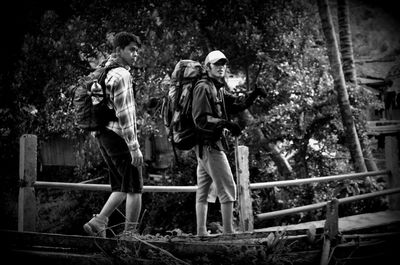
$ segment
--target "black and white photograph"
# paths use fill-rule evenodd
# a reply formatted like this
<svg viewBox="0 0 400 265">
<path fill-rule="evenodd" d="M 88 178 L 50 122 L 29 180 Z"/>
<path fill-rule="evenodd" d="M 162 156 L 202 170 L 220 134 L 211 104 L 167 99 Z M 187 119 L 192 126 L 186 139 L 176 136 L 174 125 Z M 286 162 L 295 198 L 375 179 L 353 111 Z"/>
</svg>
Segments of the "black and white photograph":
<svg viewBox="0 0 400 265">
<path fill-rule="evenodd" d="M 5 4 L 0 20 L 2 25 L 0 89 L 0 253 L 2 264 L 79 265 L 259 265 L 398 265 L 400 238 L 400 12 L 395 0 L 121 0 L 24 0 Z"/>
</svg>

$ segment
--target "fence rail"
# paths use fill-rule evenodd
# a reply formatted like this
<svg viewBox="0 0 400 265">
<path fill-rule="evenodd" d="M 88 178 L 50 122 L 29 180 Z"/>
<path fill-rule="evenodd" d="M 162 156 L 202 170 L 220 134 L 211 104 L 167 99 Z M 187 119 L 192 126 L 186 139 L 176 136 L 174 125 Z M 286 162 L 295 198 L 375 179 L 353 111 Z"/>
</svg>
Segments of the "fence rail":
<svg viewBox="0 0 400 265">
<path fill-rule="evenodd" d="M 318 209 L 322 208 L 326 206 L 327 202 L 320 202 L 322 203 L 317 203 L 309 205 L 297 207 L 289 209 L 280 210 L 266 213 L 262 213 L 257 215 L 256 216 L 258 220 L 264 220 L 273 218 L 292 214 L 296 213 L 309 211 Z M 381 191 L 352 196 L 338 199 L 338 203 L 341 204 L 348 203 L 365 199 L 376 197 L 389 195 L 397 193 L 400 193 L 400 188 L 396 188 L 392 189 L 389 189 Z"/>
<path fill-rule="evenodd" d="M 35 181 L 33 185 L 36 188 L 51 188 L 66 189 L 81 190 L 96 191 L 100 191 L 111 192 L 111 186 L 108 184 L 91 184 L 75 183 L 57 182 Z M 149 186 L 143 185 L 143 192 L 196 192 L 197 186 Z"/>
<path fill-rule="evenodd" d="M 378 171 L 374 171 L 359 173 L 351 173 L 338 175 L 334 175 L 326 176 L 315 178 L 299 179 L 280 181 L 267 182 L 259 183 L 254 183 L 250 184 L 250 189 L 257 189 L 277 187 L 288 186 L 300 185 L 318 182 L 318 183 L 322 182 L 326 182 L 336 180 L 350 179 L 364 177 L 382 175 L 386 175 L 390 174 L 390 170 L 382 170 Z"/>
<path fill-rule="evenodd" d="M 312 183 L 316 183 L 327 182 L 335 180 L 351 179 L 356 178 L 375 176 L 381 176 L 390 174 L 390 170 L 382 170 L 378 171 L 374 171 L 359 173 L 353 173 L 337 175 L 325 176 L 315 178 L 299 179 L 280 181 L 276 181 L 257 183 L 250 183 L 249 186 L 251 190 L 287 186 L 297 186 Z M 99 191 L 103 191 L 110 192 L 111 188 L 109 184 L 90 184 L 76 183 L 56 182 L 36 181 L 32 184 L 36 188 L 50 188 L 69 189 L 80 190 Z M 144 185 L 143 192 L 196 192 L 197 186 L 148 186 Z"/>
<path fill-rule="evenodd" d="M 240 225 L 241 231 L 253 231 L 253 216 L 251 196 L 251 190 L 278 187 L 300 185 L 323 182 L 374 176 L 386 176 L 390 187 L 386 190 L 343 198 L 337 199 L 338 203 L 346 203 L 370 198 L 380 196 L 385 196 L 389 195 L 389 202 L 392 201 L 391 206 L 395 205 L 399 208 L 400 195 L 394 195 L 400 193 L 399 159 L 398 142 L 397 137 L 392 136 L 388 136 L 389 141 L 385 142 L 385 153 L 387 164 L 387 170 L 383 170 L 359 173 L 351 173 L 313 178 L 266 182 L 260 183 L 249 183 L 248 154 L 248 148 L 244 146 L 238 146 L 237 153 L 237 167 L 241 170 L 237 170 L 238 202 Z M 37 214 L 36 205 L 35 188 L 52 188 L 111 192 L 111 185 L 104 184 L 55 182 L 37 181 L 37 137 L 34 135 L 23 135 L 20 140 L 20 188 L 18 202 L 18 231 L 35 231 Z M 315 204 L 265 213 L 261 213 L 254 216 L 259 220 L 263 220 L 280 216 L 317 209 L 325 206 L 330 202 L 323 202 Z M 148 186 L 144 185 L 143 192 L 196 192 L 197 186 Z"/>
<path fill-rule="evenodd" d="M 400 120 L 381 120 L 379 121 L 368 121 L 367 124 L 366 128 L 369 135 L 391 134 L 397 134 L 400 130 Z"/>
</svg>

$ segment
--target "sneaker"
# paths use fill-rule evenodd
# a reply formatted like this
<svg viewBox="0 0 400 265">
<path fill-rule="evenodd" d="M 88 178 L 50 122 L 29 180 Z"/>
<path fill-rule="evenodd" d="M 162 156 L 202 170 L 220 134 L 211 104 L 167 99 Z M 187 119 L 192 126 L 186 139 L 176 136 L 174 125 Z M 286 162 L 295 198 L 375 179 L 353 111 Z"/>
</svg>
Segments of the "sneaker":
<svg viewBox="0 0 400 265">
<path fill-rule="evenodd" d="M 92 236 L 94 236 L 106 238 L 106 227 L 108 222 L 108 218 L 106 217 L 104 218 L 97 215 L 94 215 L 92 219 L 83 226 L 84 229 L 86 233 Z"/>
</svg>

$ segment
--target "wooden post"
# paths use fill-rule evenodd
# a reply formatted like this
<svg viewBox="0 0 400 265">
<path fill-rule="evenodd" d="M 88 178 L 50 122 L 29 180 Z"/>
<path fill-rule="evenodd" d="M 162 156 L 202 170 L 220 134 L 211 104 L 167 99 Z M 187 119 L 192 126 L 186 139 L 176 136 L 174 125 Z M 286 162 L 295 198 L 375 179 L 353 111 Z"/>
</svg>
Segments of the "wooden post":
<svg viewBox="0 0 400 265">
<path fill-rule="evenodd" d="M 399 148 L 399 132 L 394 135 L 385 135 L 385 154 L 386 168 L 390 170 L 391 172 L 388 177 L 389 188 L 400 188 L 400 170 L 399 165 L 400 161 Z M 400 194 L 389 195 L 389 209 L 394 210 L 400 210 Z"/>
<path fill-rule="evenodd" d="M 37 176 L 37 137 L 34 135 L 24 134 L 20 139 L 20 150 L 19 173 L 20 186 L 19 190 L 18 205 L 18 231 L 22 232 L 25 231 L 35 231 L 36 227 L 36 215 L 37 217 L 35 191 L 33 185 L 36 180 Z"/>
<path fill-rule="evenodd" d="M 252 201 L 250 191 L 249 173 L 248 160 L 249 152 L 248 147 L 244 146 L 238 146 L 237 157 L 237 169 L 236 169 L 238 176 L 238 194 L 239 214 L 239 218 L 240 230 L 244 232 L 252 232 L 254 227 L 254 220 L 252 208 Z"/>
<path fill-rule="evenodd" d="M 326 219 L 324 227 L 324 239 L 322 252 L 321 257 L 320 265 L 325 265 L 329 264 L 329 258 L 332 241 L 334 244 L 339 231 L 338 222 L 338 208 L 339 202 L 337 199 L 333 199 L 333 200 L 327 203 L 326 210 Z"/>
</svg>

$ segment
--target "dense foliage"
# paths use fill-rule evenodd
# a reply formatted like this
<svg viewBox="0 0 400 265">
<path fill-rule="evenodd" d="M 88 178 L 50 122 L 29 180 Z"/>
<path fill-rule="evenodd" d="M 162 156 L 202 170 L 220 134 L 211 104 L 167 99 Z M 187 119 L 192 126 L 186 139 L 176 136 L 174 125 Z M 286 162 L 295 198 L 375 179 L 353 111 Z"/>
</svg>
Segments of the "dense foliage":
<svg viewBox="0 0 400 265">
<path fill-rule="evenodd" d="M 260 148 L 253 128 L 262 128 L 265 137 L 278 146 L 281 154 L 288 159 L 294 171 L 288 178 L 318 177 L 350 172 L 352 168 L 347 150 L 343 144 L 342 127 L 319 24 L 316 7 L 308 1 L 253 0 L 245 1 L 211 1 L 207 0 L 187 1 L 111 1 L 107 0 L 85 1 L 70 0 L 71 16 L 62 18 L 55 12 L 50 10 L 44 14 L 37 32 L 26 35 L 21 58 L 10 89 L 0 93 L 8 99 L 0 110 L 3 123 L 0 128 L 2 154 L 1 160 L 10 162 L 13 167 L 8 173 L 15 176 L 17 169 L 19 136 L 25 133 L 37 134 L 41 141 L 56 135 L 76 140 L 80 164 L 73 170 L 71 183 L 106 175 L 106 168 L 99 155 L 91 137 L 75 128 L 70 105 L 69 88 L 79 77 L 88 73 L 111 52 L 110 41 L 114 33 L 123 30 L 137 33 L 143 41 L 140 63 L 133 71 L 135 81 L 141 134 L 141 145 L 145 146 L 145 139 L 159 132 L 156 126 L 160 124 L 159 112 L 146 108 L 151 97 L 161 98 L 165 93 L 164 82 L 178 60 L 185 58 L 202 60 L 211 49 L 221 49 L 230 59 L 231 75 L 244 77 L 245 83 L 234 90 L 239 94 L 252 89 L 253 83 L 264 87 L 268 93 L 267 98 L 258 100 L 249 110 L 255 121 L 247 125 L 239 141 L 250 148 L 251 182 L 264 182 L 282 179 L 268 152 Z M 383 188 L 384 183 L 356 181 L 254 191 L 254 209 L 256 213 L 293 207 Z M 102 206 L 107 194 L 93 194 L 70 192 L 52 196 L 52 205 L 45 204 L 51 194 L 39 194 L 43 201 L 41 216 L 47 216 L 41 227 L 45 231 L 80 231 L 80 225 Z M 195 227 L 194 194 L 144 194 L 144 212 L 142 228 L 151 233 L 164 231 L 178 227 L 190 233 Z M 195 161 L 192 154 L 182 154 L 183 164 L 174 164 L 166 169 L 170 185 L 195 185 Z M 355 115 L 363 112 L 363 107 L 376 100 L 371 95 L 352 88 L 350 92 Z M 285 222 L 297 222 L 323 218 L 323 210 L 271 221 L 263 225 L 275 225 Z M 375 204 L 358 204 L 345 211 L 355 213 L 385 206 L 379 201 Z M 209 222 L 219 221 L 218 207 L 211 209 Z M 47 212 L 56 205 L 58 211 L 49 218 Z M 228 156 L 233 165 L 233 152 Z M 46 171 L 41 171 L 43 178 L 48 176 Z M 17 187 L 15 181 L 11 180 L 12 186 Z M 145 184 L 153 184 L 147 178 Z"/>
</svg>

